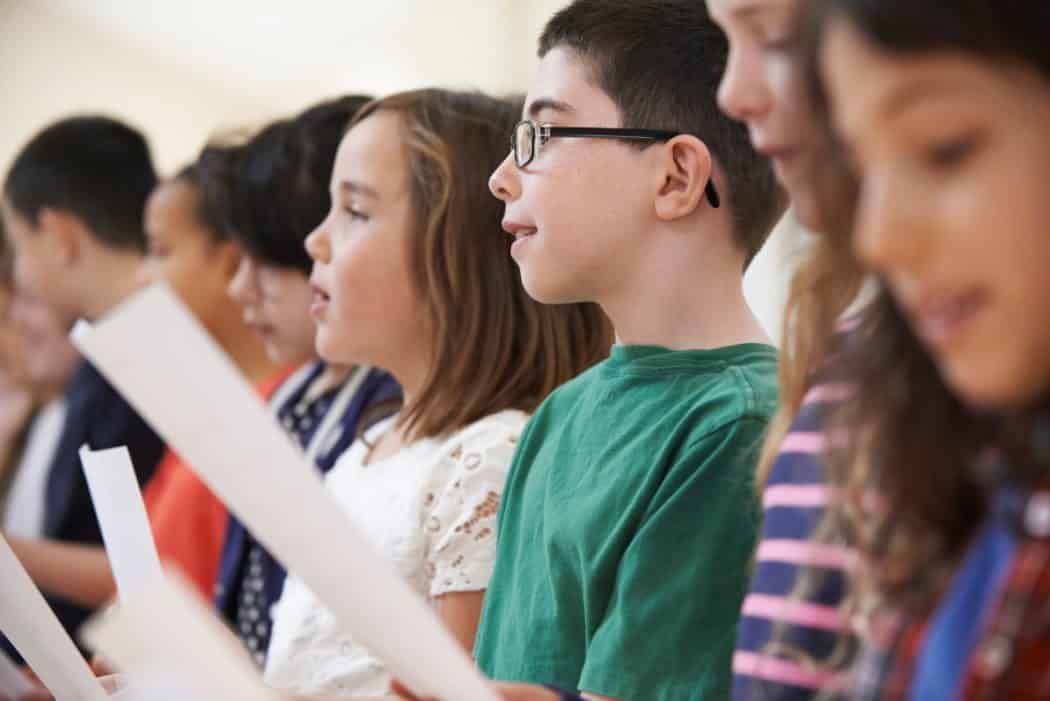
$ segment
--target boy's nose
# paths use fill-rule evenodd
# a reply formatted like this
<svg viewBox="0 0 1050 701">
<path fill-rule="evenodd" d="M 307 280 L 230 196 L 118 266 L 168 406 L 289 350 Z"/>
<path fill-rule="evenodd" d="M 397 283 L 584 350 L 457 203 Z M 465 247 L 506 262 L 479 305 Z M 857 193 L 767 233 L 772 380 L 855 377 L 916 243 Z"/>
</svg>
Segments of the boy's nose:
<svg viewBox="0 0 1050 701">
<path fill-rule="evenodd" d="M 509 202 L 520 196 L 520 188 L 518 180 L 518 170 L 513 158 L 513 154 L 509 154 L 491 175 L 489 181 L 489 189 L 495 197 L 505 202 Z"/>
</svg>

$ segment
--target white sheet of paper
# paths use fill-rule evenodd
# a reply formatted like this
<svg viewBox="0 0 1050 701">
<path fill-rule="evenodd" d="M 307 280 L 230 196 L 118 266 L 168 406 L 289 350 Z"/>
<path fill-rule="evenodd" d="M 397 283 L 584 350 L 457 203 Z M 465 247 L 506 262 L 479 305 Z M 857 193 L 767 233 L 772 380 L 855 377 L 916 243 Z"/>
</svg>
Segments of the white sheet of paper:
<svg viewBox="0 0 1050 701">
<path fill-rule="evenodd" d="M 71 334 L 75 345 L 200 476 L 266 548 L 303 581 L 361 644 L 383 661 L 390 672 L 417 693 L 450 701 L 498 701 L 469 658 L 423 600 L 397 575 L 328 494 L 318 473 L 309 466 L 229 359 L 167 287 L 157 285 L 141 292 L 94 326 L 81 322 Z"/>
<path fill-rule="evenodd" d="M 0 629 L 25 660 L 29 666 L 58 701 L 104 701 L 106 694 L 76 647 L 11 549 L 6 539 L 0 537 Z"/>
<path fill-rule="evenodd" d="M 16 699 L 36 689 L 29 679 L 14 663 L 7 655 L 0 651 L 0 691 L 11 697 Z"/>
<path fill-rule="evenodd" d="M 84 445 L 79 453 L 110 564 L 121 601 L 147 586 L 163 574 L 142 496 L 128 449 L 124 446 L 95 452 Z"/>
<path fill-rule="evenodd" d="M 229 701 L 234 698 L 252 701 L 279 701 L 281 695 L 264 685 L 240 642 L 201 602 L 196 594 L 179 575 L 172 573 L 153 580 L 144 588 L 128 596 L 121 605 L 91 619 L 81 630 L 81 638 L 115 663 L 127 677 L 136 699 L 189 701 Z"/>
</svg>

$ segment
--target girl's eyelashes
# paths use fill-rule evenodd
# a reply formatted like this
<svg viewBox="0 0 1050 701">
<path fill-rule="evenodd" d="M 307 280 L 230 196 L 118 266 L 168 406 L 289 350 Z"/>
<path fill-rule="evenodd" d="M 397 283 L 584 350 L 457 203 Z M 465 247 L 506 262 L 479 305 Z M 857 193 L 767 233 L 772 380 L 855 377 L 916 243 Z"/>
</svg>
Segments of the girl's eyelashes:
<svg viewBox="0 0 1050 701">
<path fill-rule="evenodd" d="M 368 221 L 369 217 L 368 215 L 360 210 L 355 208 L 352 206 L 344 206 L 343 209 L 349 216 L 352 221 Z"/>
</svg>

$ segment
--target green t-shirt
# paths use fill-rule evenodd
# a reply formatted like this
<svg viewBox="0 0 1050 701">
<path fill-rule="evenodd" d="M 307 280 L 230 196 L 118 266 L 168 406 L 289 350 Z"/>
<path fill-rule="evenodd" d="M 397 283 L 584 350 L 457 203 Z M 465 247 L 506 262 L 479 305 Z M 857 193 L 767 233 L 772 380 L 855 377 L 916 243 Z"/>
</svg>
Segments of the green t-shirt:
<svg viewBox="0 0 1050 701">
<path fill-rule="evenodd" d="M 497 563 L 487 593 L 475 649 L 480 668 L 496 680 L 557 684 L 630 701 L 728 699 L 735 633 L 760 517 L 752 478 L 762 438 L 777 401 L 775 349 L 764 345 L 750 344 L 703 351 L 675 351 L 654 347 L 614 347 L 610 358 L 556 391 L 539 409 L 521 437 L 499 511 Z"/>
</svg>

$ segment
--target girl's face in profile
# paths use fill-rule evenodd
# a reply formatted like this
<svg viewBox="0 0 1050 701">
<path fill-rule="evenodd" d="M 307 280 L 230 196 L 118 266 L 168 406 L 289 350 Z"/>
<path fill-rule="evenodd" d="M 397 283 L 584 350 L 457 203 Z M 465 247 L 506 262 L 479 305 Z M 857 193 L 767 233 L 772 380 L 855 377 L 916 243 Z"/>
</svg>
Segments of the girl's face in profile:
<svg viewBox="0 0 1050 701">
<path fill-rule="evenodd" d="M 861 181 L 853 241 L 858 258 L 880 275 L 916 334 L 934 358 L 946 382 L 967 403 L 988 408 L 1022 407 L 1042 399 L 1050 388 L 1050 195 L 1050 78 L 1029 68 L 951 51 L 892 56 L 873 44 L 844 18 L 832 18 L 821 54 L 821 69 L 831 99 L 833 120 Z"/>
<path fill-rule="evenodd" d="M 199 195 L 194 186 L 176 179 L 160 184 L 151 195 L 145 208 L 144 219 L 148 247 L 142 270 L 142 276 L 145 282 L 165 282 L 209 331 L 214 333 L 217 325 L 221 323 L 227 284 L 238 263 L 239 255 L 237 247 L 232 243 L 215 241 L 198 217 Z"/>
<path fill-rule="evenodd" d="M 795 55 L 795 17 L 800 5 L 799 0 L 708 0 L 708 7 L 712 17 L 722 28 L 731 43 L 729 59 L 719 90 L 719 104 L 727 114 L 747 124 L 752 142 L 756 149 L 771 159 L 778 179 L 788 192 L 796 218 L 805 226 L 818 232 L 823 229 L 813 175 L 821 160 L 819 135 L 814 126 L 814 118 L 803 94 L 803 81 L 799 78 Z"/>
<path fill-rule="evenodd" d="M 331 184 L 332 209 L 325 220 L 307 240 L 307 249 L 315 263 L 311 279 L 315 294 L 311 312 L 317 322 L 317 348 L 324 359 L 345 364 L 370 364 L 395 370 L 406 366 L 406 359 L 418 355 L 423 332 L 422 309 L 409 269 L 409 254 L 414 233 L 410 180 L 404 152 L 401 117 L 394 112 L 379 110 L 353 127 L 344 138 L 336 155 Z"/>
</svg>

